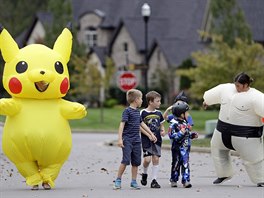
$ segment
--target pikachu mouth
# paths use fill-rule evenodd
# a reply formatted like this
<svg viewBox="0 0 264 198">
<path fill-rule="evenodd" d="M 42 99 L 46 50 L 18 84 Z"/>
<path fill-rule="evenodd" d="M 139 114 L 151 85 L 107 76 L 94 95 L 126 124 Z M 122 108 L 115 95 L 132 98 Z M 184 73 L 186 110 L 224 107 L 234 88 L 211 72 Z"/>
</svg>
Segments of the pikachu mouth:
<svg viewBox="0 0 264 198">
<path fill-rule="evenodd" d="M 43 92 L 46 91 L 49 85 L 49 83 L 44 81 L 38 81 L 40 82 L 36 82 L 34 83 L 36 88 L 39 92 Z"/>
</svg>

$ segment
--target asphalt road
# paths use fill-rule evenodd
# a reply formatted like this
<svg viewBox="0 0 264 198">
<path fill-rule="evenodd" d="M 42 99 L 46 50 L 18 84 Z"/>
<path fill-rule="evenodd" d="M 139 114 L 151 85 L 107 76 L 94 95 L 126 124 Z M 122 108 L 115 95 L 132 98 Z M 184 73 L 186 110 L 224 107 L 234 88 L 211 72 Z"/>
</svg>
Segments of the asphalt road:
<svg viewBox="0 0 264 198">
<path fill-rule="evenodd" d="M 129 186 L 131 175 L 129 166 L 123 177 L 122 186 L 122 190 L 112 190 L 113 184 L 121 158 L 121 149 L 115 146 L 108 146 L 104 143 L 116 140 L 118 134 L 95 134 L 91 133 L 85 134 L 77 133 L 73 133 L 73 147 L 69 158 L 64 165 L 56 181 L 56 187 L 49 191 L 41 189 L 37 191 L 31 191 L 29 186 L 26 186 L 24 178 L 20 176 L 15 167 L 4 155 L 2 151 L 2 144 L 1 142 L 0 165 L 0 198 L 83 198 L 87 197 L 92 198 L 119 198 L 123 197 L 130 198 L 144 198 L 148 197 L 153 198 L 169 198 L 173 197 L 202 198 L 210 197 L 219 198 L 259 198 L 264 197 L 264 188 L 257 187 L 251 183 L 239 158 L 233 155 L 233 164 L 237 174 L 229 181 L 221 185 L 213 185 L 212 182 L 215 178 L 215 174 L 210 155 L 210 153 L 192 152 L 190 157 L 191 171 L 191 182 L 194 188 L 186 189 L 181 186 L 177 188 L 171 188 L 169 183 L 170 167 L 171 159 L 169 150 L 163 150 L 160 162 L 160 168 L 158 180 L 161 186 L 160 190 L 149 188 L 150 180 L 148 180 L 148 185 L 140 190 L 131 190 Z M 2 129 L 0 125 L 0 134 L 2 138 Z M 141 166 L 139 173 L 141 173 Z M 138 183 L 140 178 L 139 174 Z"/>
</svg>

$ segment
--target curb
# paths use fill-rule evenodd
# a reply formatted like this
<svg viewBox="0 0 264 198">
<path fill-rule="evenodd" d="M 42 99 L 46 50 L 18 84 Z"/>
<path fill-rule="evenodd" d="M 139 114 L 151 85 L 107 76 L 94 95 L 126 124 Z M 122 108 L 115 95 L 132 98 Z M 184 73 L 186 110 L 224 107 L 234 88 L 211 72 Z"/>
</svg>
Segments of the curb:
<svg viewBox="0 0 264 198">
<path fill-rule="evenodd" d="M 210 153 L 211 153 L 210 148 L 204 147 L 191 147 L 191 151 L 194 152 Z M 108 146 L 116 146 L 117 148 L 117 141 L 111 141 L 109 142 L 105 142 L 105 145 Z M 162 149 L 166 150 L 170 150 L 171 148 L 171 146 L 166 144 L 164 145 L 162 145 Z"/>
<path fill-rule="evenodd" d="M 211 154 L 211 149 L 207 147 L 197 147 L 193 146 L 192 148 L 191 146 L 191 152 L 203 153 L 207 153 Z M 103 143 L 107 146 L 116 146 L 117 148 L 117 141 L 111 141 L 109 142 L 108 142 Z M 171 149 L 170 145 L 166 145 L 168 144 L 162 146 L 163 151 L 164 150 L 169 150 Z M 234 156 L 239 156 L 236 151 L 231 151 L 231 155 Z"/>
</svg>

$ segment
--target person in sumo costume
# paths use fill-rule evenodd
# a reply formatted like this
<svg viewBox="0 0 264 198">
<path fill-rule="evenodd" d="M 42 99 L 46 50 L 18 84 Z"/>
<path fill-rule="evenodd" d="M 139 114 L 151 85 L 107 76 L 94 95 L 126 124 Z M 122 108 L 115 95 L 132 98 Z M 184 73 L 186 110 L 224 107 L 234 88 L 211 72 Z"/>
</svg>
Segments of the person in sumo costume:
<svg viewBox="0 0 264 198">
<path fill-rule="evenodd" d="M 235 150 L 239 155 L 242 160 L 248 175 L 253 183 L 257 184 L 258 187 L 264 187 L 264 165 L 263 142 L 263 124 L 261 120 L 264 115 L 264 94 L 256 89 L 249 86 L 254 81 L 246 73 L 242 72 L 237 75 L 234 80 L 234 83 L 221 84 L 205 92 L 203 97 L 204 99 L 204 107 L 215 104 L 220 104 L 220 110 L 217 125 L 211 140 L 211 152 L 216 172 L 218 178 L 212 184 L 220 184 L 225 181 L 231 179 L 234 173 L 232 167 L 230 153 L 231 150 Z"/>
<path fill-rule="evenodd" d="M 4 153 L 15 165 L 20 173 L 26 180 L 26 184 L 32 187 L 33 190 L 38 190 L 41 183 L 44 189 L 50 189 L 55 186 L 54 181 L 58 175 L 62 166 L 67 159 L 71 151 L 72 143 L 71 130 L 68 121 L 70 119 L 80 119 L 86 116 L 86 108 L 81 104 L 62 99 L 68 91 L 70 86 L 67 64 L 70 58 L 72 43 L 72 35 L 69 29 L 65 28 L 57 39 L 52 49 L 40 44 L 32 44 L 20 49 L 7 30 L 0 25 L 0 47 L 3 58 L 5 62 L 3 74 L 3 85 L 12 98 L 4 98 L 0 99 L 0 114 L 6 116 L 6 120 L 4 125 L 2 143 Z"/>
</svg>

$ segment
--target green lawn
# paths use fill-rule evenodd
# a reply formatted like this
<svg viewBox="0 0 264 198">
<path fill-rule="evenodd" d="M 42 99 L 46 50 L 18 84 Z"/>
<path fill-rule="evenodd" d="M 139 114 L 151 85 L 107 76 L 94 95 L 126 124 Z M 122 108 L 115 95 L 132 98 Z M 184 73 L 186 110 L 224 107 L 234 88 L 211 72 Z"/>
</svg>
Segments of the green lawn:
<svg viewBox="0 0 264 198">
<path fill-rule="evenodd" d="M 104 130 L 117 131 L 118 129 L 121 118 L 122 110 L 123 112 L 124 107 L 123 107 L 117 106 L 119 107 L 111 108 L 104 108 L 102 113 L 100 109 L 95 108 L 91 109 L 88 109 L 88 113 L 86 117 L 84 119 L 80 120 L 76 120 L 70 121 L 72 128 L 98 130 Z M 193 110 L 189 112 L 192 116 L 194 121 L 194 125 L 193 130 L 198 131 L 201 133 L 205 133 L 204 128 L 205 130 L 205 121 L 208 120 L 213 119 L 217 119 L 218 115 L 218 111 L 203 111 L 205 110 L 197 111 Z M 167 129 L 168 125 L 166 122 L 165 126 Z"/>
</svg>

